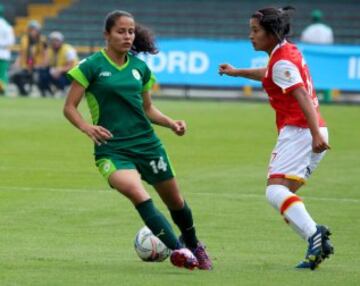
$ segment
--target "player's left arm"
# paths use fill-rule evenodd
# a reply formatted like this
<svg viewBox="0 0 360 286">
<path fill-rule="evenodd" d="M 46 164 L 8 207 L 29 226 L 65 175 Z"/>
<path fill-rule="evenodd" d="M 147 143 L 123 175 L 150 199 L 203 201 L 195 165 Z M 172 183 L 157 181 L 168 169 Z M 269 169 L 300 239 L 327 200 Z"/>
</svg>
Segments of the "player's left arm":
<svg viewBox="0 0 360 286">
<path fill-rule="evenodd" d="M 180 136 L 184 135 L 186 131 L 186 125 L 185 121 L 181 120 L 175 120 L 164 114 L 152 103 L 150 91 L 145 91 L 142 93 L 143 101 L 143 107 L 145 112 L 147 116 L 150 120 L 154 124 L 169 128 L 176 134 Z"/>
<path fill-rule="evenodd" d="M 304 87 L 305 86 L 301 86 L 291 91 L 291 95 L 294 96 L 298 103 L 306 118 L 313 140 L 312 145 L 313 151 L 316 153 L 320 153 L 331 148 L 321 134 L 318 122 L 318 118 L 317 113 L 312 100 L 309 94 Z"/>
<path fill-rule="evenodd" d="M 312 146 L 314 153 L 320 153 L 330 148 L 325 139 L 321 135 L 319 126 L 317 113 L 311 95 L 305 88 L 303 79 L 297 66 L 292 62 L 288 60 L 284 59 L 285 60 L 280 60 L 275 63 L 272 70 L 272 79 L 276 85 L 277 85 L 282 89 L 284 94 L 290 95 L 294 96 L 298 103 L 306 119 L 313 139 Z"/>
</svg>

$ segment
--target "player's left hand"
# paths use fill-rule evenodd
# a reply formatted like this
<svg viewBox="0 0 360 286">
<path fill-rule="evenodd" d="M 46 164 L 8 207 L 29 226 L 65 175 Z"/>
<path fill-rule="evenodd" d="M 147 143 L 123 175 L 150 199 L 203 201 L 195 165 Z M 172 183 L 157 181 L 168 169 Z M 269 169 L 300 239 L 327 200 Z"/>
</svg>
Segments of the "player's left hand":
<svg viewBox="0 0 360 286">
<path fill-rule="evenodd" d="M 185 121 L 181 120 L 175 120 L 172 125 L 171 128 L 174 133 L 179 136 L 183 136 L 185 133 L 187 128 L 186 125 Z"/>
<path fill-rule="evenodd" d="M 324 138 L 320 135 L 320 136 L 313 137 L 312 148 L 314 153 L 321 153 L 327 150 L 331 149 L 330 145 L 328 145 L 328 144 Z"/>
</svg>

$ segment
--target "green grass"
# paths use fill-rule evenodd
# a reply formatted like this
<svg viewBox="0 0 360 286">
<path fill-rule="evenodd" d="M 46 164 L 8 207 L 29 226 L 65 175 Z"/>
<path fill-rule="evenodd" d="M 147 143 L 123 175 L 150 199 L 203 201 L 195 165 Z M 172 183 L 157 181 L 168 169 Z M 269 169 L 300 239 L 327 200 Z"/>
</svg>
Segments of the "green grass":
<svg viewBox="0 0 360 286">
<path fill-rule="evenodd" d="M 293 266 L 304 256 L 306 245 L 283 222 L 281 218 L 264 200 L 265 175 L 270 152 L 276 140 L 273 111 L 265 104 L 233 102 L 156 101 L 156 105 L 164 112 L 176 118 L 187 119 L 188 133 L 185 137 L 176 137 L 168 130 L 156 128 L 172 159 L 184 195 L 192 207 L 199 236 L 207 245 L 215 264 L 213 272 L 191 271 L 173 268 L 168 261 L 161 263 L 142 263 L 133 250 L 134 235 L 142 224 L 130 203 L 114 191 L 110 190 L 97 171 L 93 163 L 91 142 L 62 117 L 62 100 L 40 99 L 0 98 L 0 285 L 259 285 L 359 285 L 360 277 L 360 194 L 358 189 L 360 181 L 360 108 L 356 106 L 322 106 L 322 113 L 329 123 L 332 148 L 301 193 L 310 212 L 318 222 L 327 224 L 332 227 L 336 254 L 316 271 L 296 271 Z M 148 188 L 160 209 L 166 211 L 154 191 Z"/>
</svg>

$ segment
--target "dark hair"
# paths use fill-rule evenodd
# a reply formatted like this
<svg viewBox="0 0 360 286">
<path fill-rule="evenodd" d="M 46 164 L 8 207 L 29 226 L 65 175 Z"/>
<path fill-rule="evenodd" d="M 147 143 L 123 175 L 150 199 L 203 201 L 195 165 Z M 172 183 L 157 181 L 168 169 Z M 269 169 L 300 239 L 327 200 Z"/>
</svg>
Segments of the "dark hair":
<svg viewBox="0 0 360 286">
<path fill-rule="evenodd" d="M 279 43 L 291 36 L 291 31 L 290 20 L 292 12 L 296 9 L 290 6 L 287 6 L 282 8 L 276 8 L 270 7 L 261 9 L 255 12 L 251 17 L 257 19 L 259 23 L 265 30 L 267 32 L 273 34 L 277 39 Z"/>
<path fill-rule="evenodd" d="M 142 52 L 156 54 L 158 51 L 157 46 L 156 48 L 154 37 L 152 31 L 146 27 L 135 22 L 135 39 L 130 51 L 135 54 Z M 128 17 L 134 19 L 133 15 L 125 11 L 120 10 L 116 10 L 111 12 L 106 16 L 104 26 L 104 30 L 109 33 L 115 24 L 118 18 L 123 17 Z"/>
</svg>

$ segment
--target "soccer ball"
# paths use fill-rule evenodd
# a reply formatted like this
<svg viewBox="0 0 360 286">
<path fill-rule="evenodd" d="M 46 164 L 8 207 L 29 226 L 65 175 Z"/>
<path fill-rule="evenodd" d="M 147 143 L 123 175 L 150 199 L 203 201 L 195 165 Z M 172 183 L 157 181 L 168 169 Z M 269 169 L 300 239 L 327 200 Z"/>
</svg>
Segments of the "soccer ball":
<svg viewBox="0 0 360 286">
<path fill-rule="evenodd" d="M 159 238 L 155 236 L 147 226 L 145 226 L 140 229 L 136 235 L 134 243 L 135 250 L 141 260 L 149 262 L 160 262 L 164 260 L 169 257 L 171 251 Z"/>
</svg>

